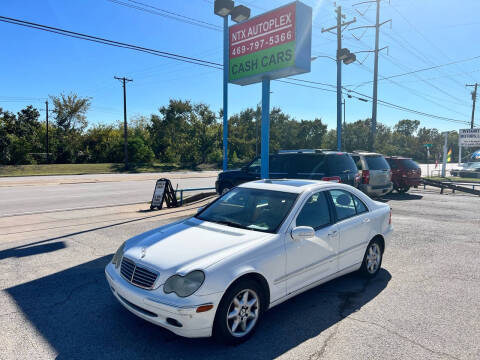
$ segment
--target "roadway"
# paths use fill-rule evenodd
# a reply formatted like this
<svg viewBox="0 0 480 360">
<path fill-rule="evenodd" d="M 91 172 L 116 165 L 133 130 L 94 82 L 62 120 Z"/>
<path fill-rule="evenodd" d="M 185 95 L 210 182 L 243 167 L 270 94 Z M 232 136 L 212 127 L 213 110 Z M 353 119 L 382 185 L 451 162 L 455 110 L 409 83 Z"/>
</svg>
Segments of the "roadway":
<svg viewBox="0 0 480 360">
<path fill-rule="evenodd" d="M 12 177 L 0 178 L 0 217 L 23 214 L 98 207 L 117 206 L 138 203 L 145 203 L 151 200 L 156 179 L 164 177 L 170 179 L 174 188 L 199 188 L 214 187 L 218 171 L 205 171 L 203 172 L 185 172 L 126 174 L 71 175 L 61 176 Z M 427 165 L 421 163 L 422 174 L 426 174 Z M 458 166 L 456 164 L 447 164 L 447 170 Z M 430 168 L 430 172 L 435 169 L 434 163 Z M 441 168 L 440 164 L 437 169 Z"/>
<path fill-rule="evenodd" d="M 182 172 L 151 174 L 111 174 L 64 176 L 21 177 L 7 178 L 0 178 L 0 217 L 24 214 L 69 210 L 73 209 L 116 206 L 138 203 L 145 203 L 151 200 L 156 180 L 163 177 L 170 179 L 174 188 L 199 188 L 214 187 L 217 174 L 214 170 L 203 172 Z"/>
</svg>

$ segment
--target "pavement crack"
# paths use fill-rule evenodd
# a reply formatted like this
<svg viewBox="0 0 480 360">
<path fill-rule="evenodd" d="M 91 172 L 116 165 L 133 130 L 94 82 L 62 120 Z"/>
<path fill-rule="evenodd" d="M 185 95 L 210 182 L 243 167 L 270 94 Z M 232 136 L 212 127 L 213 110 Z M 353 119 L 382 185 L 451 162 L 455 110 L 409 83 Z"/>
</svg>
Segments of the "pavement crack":
<svg viewBox="0 0 480 360">
<path fill-rule="evenodd" d="M 383 325 L 370 321 L 357 319 L 357 318 L 350 316 L 348 319 L 367 324 L 376 326 L 402 339 L 423 349 L 433 354 L 437 355 L 441 357 L 447 357 L 452 359 L 459 360 L 459 358 L 447 353 L 441 351 L 437 351 L 430 348 L 416 341 L 411 339 L 406 336 L 399 333 Z"/>
<path fill-rule="evenodd" d="M 339 325 L 337 325 L 334 330 L 325 340 L 320 350 L 310 355 L 309 360 L 317 360 L 322 359 L 325 353 L 327 348 L 331 341 L 336 335 L 338 333 L 338 329 Z"/>
</svg>

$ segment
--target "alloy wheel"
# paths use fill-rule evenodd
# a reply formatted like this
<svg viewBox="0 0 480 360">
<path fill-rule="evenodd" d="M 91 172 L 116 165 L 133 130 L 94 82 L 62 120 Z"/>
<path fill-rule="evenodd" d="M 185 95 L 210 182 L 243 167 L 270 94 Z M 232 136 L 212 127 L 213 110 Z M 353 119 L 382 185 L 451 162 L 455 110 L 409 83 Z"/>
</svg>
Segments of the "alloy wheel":
<svg viewBox="0 0 480 360">
<path fill-rule="evenodd" d="M 370 246 L 367 253 L 366 260 L 366 267 L 367 271 L 371 274 L 373 274 L 378 270 L 381 260 L 381 252 L 380 248 L 378 244 L 374 242 Z"/>
<path fill-rule="evenodd" d="M 259 317 L 259 297 L 256 292 L 250 289 L 246 289 L 239 292 L 232 300 L 228 308 L 226 322 L 227 320 L 227 327 L 230 333 L 235 337 L 242 337 L 248 334 L 254 327 Z"/>
</svg>

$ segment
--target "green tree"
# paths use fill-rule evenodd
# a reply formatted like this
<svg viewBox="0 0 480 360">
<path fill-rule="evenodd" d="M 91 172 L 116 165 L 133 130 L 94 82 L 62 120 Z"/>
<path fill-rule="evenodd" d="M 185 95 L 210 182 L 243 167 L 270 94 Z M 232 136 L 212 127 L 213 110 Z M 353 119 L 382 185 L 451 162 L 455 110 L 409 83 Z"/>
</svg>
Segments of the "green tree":
<svg viewBox="0 0 480 360">
<path fill-rule="evenodd" d="M 57 136 L 56 161 L 63 163 L 69 163 L 88 160 L 88 156 L 82 147 L 82 136 L 84 131 L 88 124 L 86 114 L 91 105 L 91 98 L 87 97 L 79 97 L 76 93 L 71 93 L 67 95 L 62 93 L 58 96 L 50 96 L 53 106 L 53 112 L 57 130 L 55 135 Z"/>
</svg>

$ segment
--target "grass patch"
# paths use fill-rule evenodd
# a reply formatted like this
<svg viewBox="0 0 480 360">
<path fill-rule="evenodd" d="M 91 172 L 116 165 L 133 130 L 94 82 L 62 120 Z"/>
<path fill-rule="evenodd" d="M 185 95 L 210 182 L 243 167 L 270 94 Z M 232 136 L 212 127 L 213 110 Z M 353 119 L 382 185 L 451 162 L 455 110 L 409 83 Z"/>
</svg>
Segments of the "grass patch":
<svg viewBox="0 0 480 360">
<path fill-rule="evenodd" d="M 424 177 L 427 179 L 438 181 L 445 181 L 464 182 L 479 182 L 480 184 L 480 178 L 470 178 L 452 177 Z"/>
<path fill-rule="evenodd" d="M 21 176 L 63 175 L 103 174 L 122 173 L 136 173 L 159 172 L 167 172 L 181 170 L 193 170 L 197 171 L 206 170 L 217 170 L 218 168 L 214 165 L 204 164 L 196 166 L 192 165 L 185 165 L 158 163 L 148 164 L 130 164 L 129 169 L 125 169 L 123 163 L 103 163 L 99 164 L 53 164 L 31 165 L 0 165 L 0 177 Z"/>
</svg>

